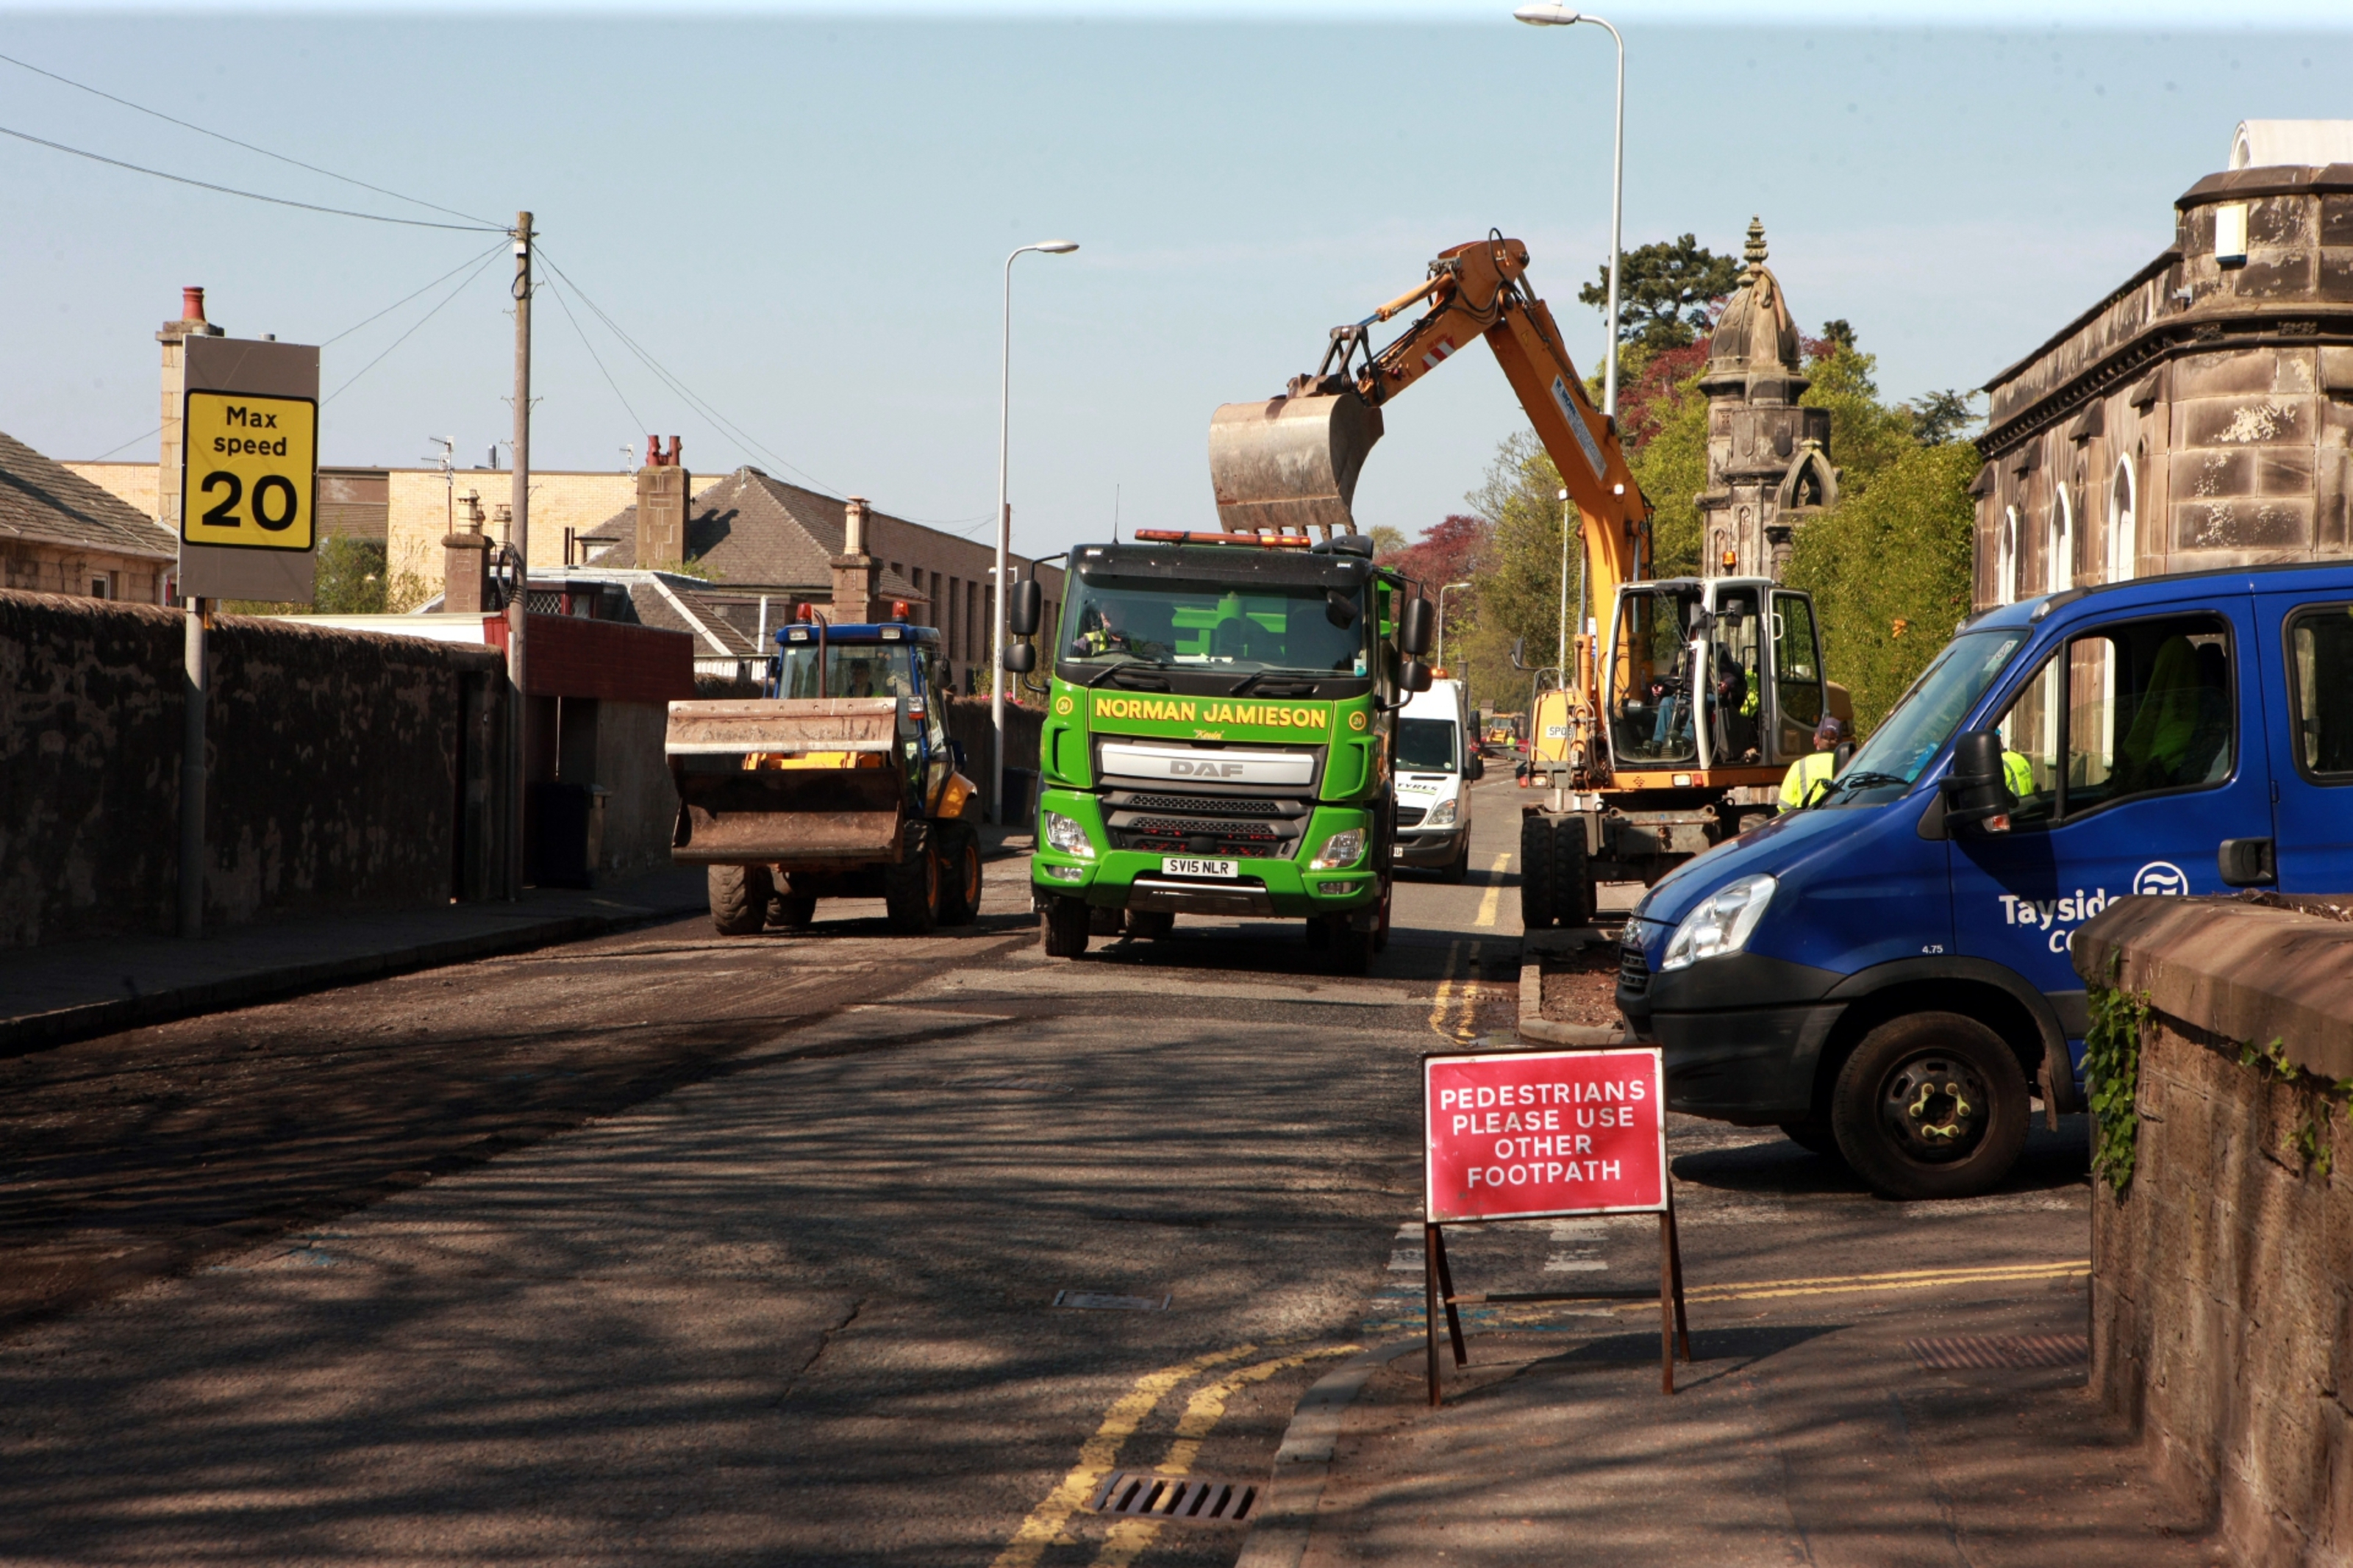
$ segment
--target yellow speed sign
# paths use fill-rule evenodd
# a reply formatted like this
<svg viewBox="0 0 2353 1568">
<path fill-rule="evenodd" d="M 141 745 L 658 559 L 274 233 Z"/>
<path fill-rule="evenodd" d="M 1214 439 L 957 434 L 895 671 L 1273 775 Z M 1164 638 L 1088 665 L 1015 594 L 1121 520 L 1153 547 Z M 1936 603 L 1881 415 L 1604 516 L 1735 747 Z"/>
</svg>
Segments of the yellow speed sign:
<svg viewBox="0 0 2353 1568">
<path fill-rule="evenodd" d="M 317 405 L 310 399 L 191 390 L 186 395 L 182 537 L 185 542 L 203 545 L 290 551 L 311 551 L 315 536 Z"/>
</svg>

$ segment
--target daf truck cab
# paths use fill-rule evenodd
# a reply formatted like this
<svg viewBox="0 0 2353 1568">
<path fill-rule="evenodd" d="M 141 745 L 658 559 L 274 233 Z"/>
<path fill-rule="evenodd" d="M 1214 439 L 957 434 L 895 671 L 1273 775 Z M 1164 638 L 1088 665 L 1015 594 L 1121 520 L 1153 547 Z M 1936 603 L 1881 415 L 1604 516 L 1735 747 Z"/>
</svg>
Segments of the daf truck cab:
<svg viewBox="0 0 2353 1568">
<path fill-rule="evenodd" d="M 1989 610 L 1961 628 L 1856 752 L 1820 805 L 1779 816 L 1682 866 L 1651 889 L 1623 928 L 1618 1002 L 1638 1034 L 1663 1043 L 1671 1108 L 1734 1123 L 1779 1126 L 1804 1146 L 1840 1156 L 1883 1193 L 1911 1198 L 1978 1194 L 1998 1184 L 2021 1153 L 2034 1093 L 2052 1114 L 2083 1109 L 2086 993 L 2069 959 L 2072 931 L 2116 899 L 2269 888 L 2305 893 L 2353 888 L 2353 569 L 2342 563 L 2181 574 L 2063 592 Z"/>
<path fill-rule="evenodd" d="M 1472 808 L 1471 786 L 1484 772 L 1461 681 L 1444 679 L 1409 698 L 1397 719 L 1395 780 L 1397 831 L 1392 861 L 1398 868 L 1437 870 L 1448 883 L 1461 883 L 1467 875 Z"/>
</svg>

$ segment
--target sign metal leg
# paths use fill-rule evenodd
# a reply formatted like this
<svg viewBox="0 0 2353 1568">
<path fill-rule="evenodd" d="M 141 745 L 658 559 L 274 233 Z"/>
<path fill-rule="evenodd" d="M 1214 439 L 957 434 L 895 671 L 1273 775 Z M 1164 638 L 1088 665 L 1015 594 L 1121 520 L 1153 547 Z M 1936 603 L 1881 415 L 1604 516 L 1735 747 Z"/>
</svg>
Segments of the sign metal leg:
<svg viewBox="0 0 2353 1568">
<path fill-rule="evenodd" d="M 1439 1226 L 1425 1224 L 1425 1280 L 1428 1396 L 1431 1408 L 1439 1408 L 1442 1401 L 1438 1339 L 1438 1322 L 1440 1305 L 1438 1262 Z"/>
<path fill-rule="evenodd" d="M 1663 1394 L 1672 1394 L 1675 1392 L 1673 1362 L 1676 1295 L 1673 1286 L 1673 1229 L 1666 1214 L 1662 1211 L 1660 1217 L 1661 1266 L 1660 1296 L 1662 1339 L 1662 1385 Z"/>
<path fill-rule="evenodd" d="M 1429 1226 L 1429 1237 L 1425 1249 L 1434 1260 L 1440 1298 L 1444 1307 L 1455 1364 L 1458 1368 L 1467 1365 L 1467 1352 L 1455 1291 L 1440 1227 Z"/>
<path fill-rule="evenodd" d="M 1673 1300 L 1675 1327 L 1683 1360 L 1688 1363 L 1694 1360 L 1689 1339 L 1679 1240 L 1679 1226 L 1675 1215 L 1670 1185 L 1667 1207 L 1663 1215 L 1667 1236 Z"/>
</svg>

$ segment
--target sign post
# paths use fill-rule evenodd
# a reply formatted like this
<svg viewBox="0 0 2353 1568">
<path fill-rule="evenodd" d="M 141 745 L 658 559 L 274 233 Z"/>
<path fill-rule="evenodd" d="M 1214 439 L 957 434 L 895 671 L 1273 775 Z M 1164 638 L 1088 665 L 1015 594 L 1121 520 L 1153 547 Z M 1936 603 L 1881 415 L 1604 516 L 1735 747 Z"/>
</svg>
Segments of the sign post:
<svg viewBox="0 0 2353 1568">
<path fill-rule="evenodd" d="M 181 770 L 178 927 L 185 938 L 201 935 L 205 859 L 206 684 L 205 649 L 213 600 L 224 597 L 311 604 L 315 599 L 316 494 L 319 352 L 317 347 L 194 334 L 184 339 L 177 587 L 188 617 L 184 653 L 184 750 Z"/>
<path fill-rule="evenodd" d="M 1673 1394 L 1673 1360 L 1678 1340 L 1685 1361 L 1691 1358 L 1671 1183 L 1667 1165 L 1662 1051 L 1651 1047 L 1617 1049 L 1435 1054 L 1425 1057 L 1425 1280 L 1429 1392 L 1433 1408 L 1442 1402 L 1437 1323 L 1442 1309 L 1456 1366 L 1468 1364 L 1459 1310 L 1461 1305 L 1512 1302 L 1648 1300 L 1646 1289 L 1594 1289 L 1570 1293 L 1465 1293 L 1455 1290 L 1441 1231 L 1445 1224 L 1655 1213 L 1660 1223 L 1662 1393 Z"/>
</svg>

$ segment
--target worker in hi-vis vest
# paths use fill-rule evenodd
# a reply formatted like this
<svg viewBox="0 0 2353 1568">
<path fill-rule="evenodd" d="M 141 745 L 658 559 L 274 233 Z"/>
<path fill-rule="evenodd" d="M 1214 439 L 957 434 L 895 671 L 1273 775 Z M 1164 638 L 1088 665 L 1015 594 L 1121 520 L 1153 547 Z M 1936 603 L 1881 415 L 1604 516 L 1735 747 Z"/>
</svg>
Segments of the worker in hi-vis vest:
<svg viewBox="0 0 2353 1568">
<path fill-rule="evenodd" d="M 1815 751 L 1791 766 L 1785 775 L 1778 796 L 1778 810 L 1785 813 L 1815 805 L 1827 795 L 1836 770 L 1835 749 L 1845 737 L 1845 723 L 1835 716 L 1826 716 L 1816 729 L 1813 738 Z"/>
</svg>

